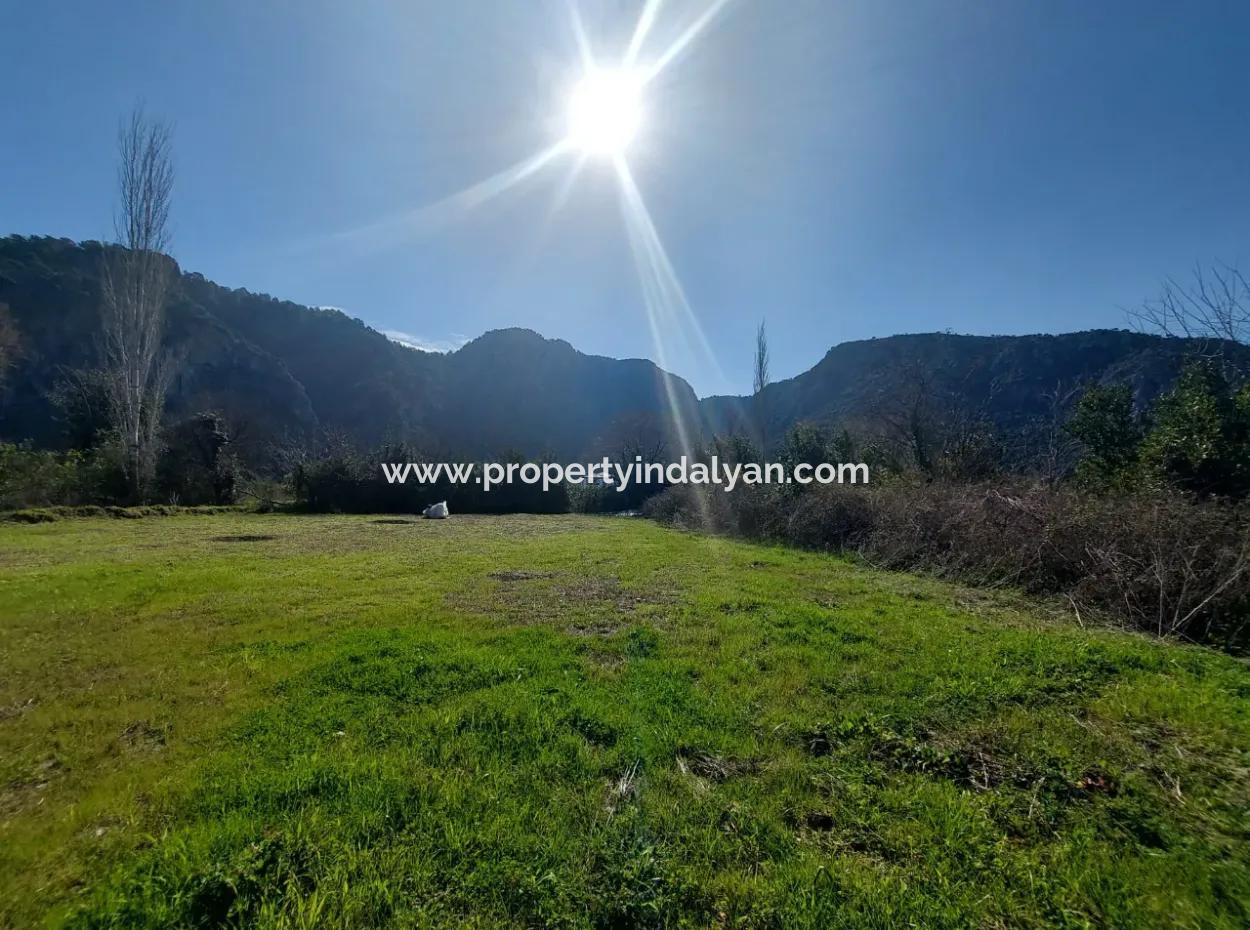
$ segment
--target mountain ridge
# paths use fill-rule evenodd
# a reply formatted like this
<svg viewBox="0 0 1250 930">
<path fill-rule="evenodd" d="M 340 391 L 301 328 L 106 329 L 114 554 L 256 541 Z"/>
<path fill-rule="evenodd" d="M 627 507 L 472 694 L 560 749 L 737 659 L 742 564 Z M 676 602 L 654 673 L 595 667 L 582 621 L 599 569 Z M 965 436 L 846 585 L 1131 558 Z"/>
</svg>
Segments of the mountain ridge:
<svg viewBox="0 0 1250 930">
<path fill-rule="evenodd" d="M 872 429 L 918 399 L 990 420 L 1003 430 L 1022 430 L 1072 401 L 1082 384 L 1127 380 L 1143 408 L 1171 384 L 1194 347 L 1191 341 L 1109 329 L 1013 336 L 912 333 L 850 341 L 832 346 L 812 368 L 768 385 L 758 398 L 719 394 L 699 399 L 687 381 L 645 359 L 620 359 L 581 352 L 569 343 L 518 325 L 487 331 L 452 352 L 438 354 L 403 344 L 338 309 L 311 307 L 215 283 L 195 272 L 180 272 L 177 293 L 167 310 L 166 341 L 180 360 L 167 407 L 172 420 L 207 408 L 222 413 L 246 458 L 262 463 L 277 444 L 307 445 L 326 435 L 341 435 L 364 447 L 402 439 L 436 454 L 554 456 L 569 460 L 603 450 L 621 430 L 651 429 L 675 449 L 678 418 L 692 441 L 730 432 L 766 432 L 772 443 L 800 420 Z M 100 264 L 106 245 L 47 237 L 8 236 L 0 240 L 0 304 L 7 304 L 19 333 L 21 351 L 0 397 L 0 438 L 62 448 L 72 445 L 73 428 L 51 397 L 69 372 L 93 366 Z"/>
</svg>

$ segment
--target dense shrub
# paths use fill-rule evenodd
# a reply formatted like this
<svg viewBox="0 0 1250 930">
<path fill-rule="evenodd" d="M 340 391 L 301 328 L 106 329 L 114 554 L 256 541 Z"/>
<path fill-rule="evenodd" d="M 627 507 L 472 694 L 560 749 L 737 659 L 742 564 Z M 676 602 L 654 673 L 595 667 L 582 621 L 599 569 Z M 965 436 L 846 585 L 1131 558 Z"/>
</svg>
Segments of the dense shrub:
<svg viewBox="0 0 1250 930">
<path fill-rule="evenodd" d="M 1250 497 L 1250 384 L 1235 391 L 1216 366 L 1194 364 L 1186 368 L 1171 391 L 1160 398 L 1152 413 L 1153 427 L 1142 443 L 1140 454 L 1142 477 L 1153 485 L 1174 487 L 1193 494 L 1239 497 Z"/>
<path fill-rule="evenodd" d="M 239 512 L 239 508 L 227 506 L 185 506 L 165 505 L 117 506 L 78 505 L 20 509 L 0 514 L 0 518 L 9 522 L 30 524 L 56 522 L 63 519 L 90 518 L 138 519 L 187 515 L 204 516 Z"/>
<path fill-rule="evenodd" d="M 118 458 L 106 447 L 90 450 L 61 453 L 0 442 L 0 510 L 88 504 L 112 503 L 121 499 L 125 492 L 124 478 Z"/>
<path fill-rule="evenodd" d="M 1160 397 L 1149 414 L 1135 410 L 1129 385 L 1094 385 L 1085 392 L 1065 427 L 1084 449 L 1074 475 L 1081 486 L 1094 490 L 1121 492 L 1145 485 L 1157 490 L 1172 489 L 1196 496 L 1250 498 L 1250 383 L 1236 388 L 1213 363 L 1198 360 L 1187 365 L 1170 391 Z"/>
<path fill-rule="evenodd" d="M 126 478 L 123 453 L 117 440 L 105 431 L 93 447 L 60 452 L 0 443 L 0 510 L 89 505 L 109 506 L 150 502 L 187 505 L 226 505 L 235 501 L 239 467 L 220 417 L 211 413 L 199 413 L 164 430 L 155 486 L 144 502 L 135 500 Z"/>
<path fill-rule="evenodd" d="M 1250 508 L 1171 495 L 1107 496 L 1037 484 L 958 484 L 897 482 L 873 487 L 824 487 L 796 496 L 753 489 L 731 492 L 672 489 L 649 503 L 646 513 L 668 523 L 821 549 L 857 552 L 877 566 L 903 570 L 923 570 L 977 585 L 1013 587 L 1032 594 L 1063 596 L 1081 616 L 1103 615 L 1162 636 L 1183 636 L 1233 646 L 1246 646 L 1250 608 Z"/>
<path fill-rule="evenodd" d="M 667 485 L 651 483 L 630 484 L 622 491 L 618 491 L 615 485 L 608 485 L 600 483 L 580 483 L 567 485 L 567 493 L 569 510 L 576 513 L 593 514 L 617 514 L 627 512 L 638 512 L 648 499 L 664 490 Z"/>
<path fill-rule="evenodd" d="M 1090 386 L 1080 399 L 1066 426 L 1066 431 L 1082 445 L 1084 452 L 1077 464 L 1075 476 L 1079 484 L 1090 489 L 1123 489 L 1131 484 L 1138 467 L 1139 449 L 1144 433 L 1140 418 L 1134 408 L 1132 392 L 1128 384 Z"/>
<path fill-rule="evenodd" d="M 202 412 L 188 418 L 165 430 L 162 436 L 163 448 L 157 468 L 157 499 L 193 505 L 205 504 L 224 505 L 234 502 L 240 469 L 234 453 L 231 438 L 221 417 L 213 412 Z"/>
</svg>

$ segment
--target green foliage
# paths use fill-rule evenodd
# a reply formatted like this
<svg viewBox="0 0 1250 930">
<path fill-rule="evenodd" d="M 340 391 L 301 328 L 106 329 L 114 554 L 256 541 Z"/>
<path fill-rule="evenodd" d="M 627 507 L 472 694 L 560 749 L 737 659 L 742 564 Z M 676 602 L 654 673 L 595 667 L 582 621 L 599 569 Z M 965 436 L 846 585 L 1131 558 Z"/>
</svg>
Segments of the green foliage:
<svg viewBox="0 0 1250 930">
<path fill-rule="evenodd" d="M 0 509 L 34 508 L 61 505 L 112 503 L 124 496 L 125 484 L 119 460 L 111 446 L 85 451 L 72 450 L 65 453 L 31 449 L 27 446 L 0 442 Z"/>
<path fill-rule="evenodd" d="M 173 505 L 107 506 L 89 504 L 85 505 L 60 505 L 38 508 L 29 508 L 11 511 L 3 515 L 2 519 L 16 523 L 49 523 L 64 520 L 92 517 L 104 517 L 116 519 L 131 520 L 159 517 L 190 515 L 202 516 L 216 514 L 237 512 L 238 508 L 222 506 L 177 506 Z"/>
<path fill-rule="evenodd" d="M 708 453 L 716 455 L 721 463 L 732 465 L 737 464 L 744 464 L 763 461 L 763 457 L 760 450 L 753 440 L 745 433 L 736 432 L 725 436 L 715 436 L 709 445 Z"/>
<path fill-rule="evenodd" d="M 830 461 L 837 463 L 854 463 L 860 461 L 860 444 L 856 442 L 848 429 L 842 428 L 829 444 L 829 451 L 832 457 Z"/>
<path fill-rule="evenodd" d="M 1201 496 L 1240 498 L 1250 495 L 1250 383 L 1235 391 L 1216 366 L 1197 360 L 1186 366 L 1172 388 L 1157 400 L 1145 425 L 1135 413 L 1128 385 L 1096 386 L 1086 390 L 1066 428 L 1084 447 L 1084 455 L 1077 464 L 1076 477 L 1084 486 L 1100 490 L 1130 491 L 1135 490 L 1176 491 Z"/>
<path fill-rule="evenodd" d="M 642 520 L 515 516 L 385 525 L 357 517 L 233 514 L 148 521 L 72 519 L 41 525 L 0 525 L 6 573 L 1 589 L 0 764 L 0 926 L 178 928 L 787 928 L 830 930 L 895 927 L 1244 928 L 1250 915 L 1250 848 L 1245 829 L 1250 669 L 1227 655 L 1043 619 L 1003 598 L 802 552 L 672 532 Z"/>
<path fill-rule="evenodd" d="M 97 369 L 86 368 L 64 371 L 56 378 L 46 396 L 61 427 L 64 442 L 70 449 L 92 449 L 108 439 L 110 433 L 108 396 L 105 374 Z"/>
<path fill-rule="evenodd" d="M 1241 497 L 1250 494 L 1250 384 L 1235 395 L 1219 369 L 1212 365 L 1193 363 L 1183 373 L 1172 390 L 1159 399 L 1153 412 L 1154 425 L 1142 444 L 1140 457 L 1143 477 L 1154 486 L 1175 488 L 1198 495 Z"/>
<path fill-rule="evenodd" d="M 788 474 L 792 474 L 795 466 L 803 462 L 813 466 L 826 461 L 832 461 L 829 457 L 829 440 L 825 431 L 815 424 L 803 422 L 795 425 L 784 436 L 777 459 L 785 466 Z M 790 487 L 801 488 L 801 484 Z"/>
<path fill-rule="evenodd" d="M 217 413 L 205 412 L 191 417 L 166 430 L 162 436 L 162 449 L 157 471 L 158 497 L 186 504 L 229 504 L 234 502 L 240 469 L 225 422 Z"/>
<path fill-rule="evenodd" d="M 1066 427 L 1068 432 L 1084 446 L 1084 454 L 1077 464 L 1076 479 L 1084 486 L 1096 489 L 1119 489 L 1129 485 L 1137 467 L 1139 446 L 1142 438 L 1142 428 L 1134 410 L 1131 388 L 1127 384 L 1093 385 L 1084 393 Z"/>
</svg>

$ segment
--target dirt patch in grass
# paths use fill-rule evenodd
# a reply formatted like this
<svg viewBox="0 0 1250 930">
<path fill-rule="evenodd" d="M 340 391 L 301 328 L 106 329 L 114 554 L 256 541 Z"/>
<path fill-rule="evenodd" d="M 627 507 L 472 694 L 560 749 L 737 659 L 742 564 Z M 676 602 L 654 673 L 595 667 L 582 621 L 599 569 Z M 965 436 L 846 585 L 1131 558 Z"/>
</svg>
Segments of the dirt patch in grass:
<svg viewBox="0 0 1250 930">
<path fill-rule="evenodd" d="M 0 706 L 0 721 L 8 720 L 19 717 L 32 710 L 37 706 L 37 701 L 34 697 L 21 701 L 17 701 L 7 705 Z"/>
<path fill-rule="evenodd" d="M 616 575 L 596 576 L 584 576 L 566 576 L 557 581 L 555 588 L 561 597 L 574 603 L 608 607 L 619 612 L 628 612 L 647 605 L 659 605 L 672 602 L 672 593 L 666 590 L 654 589 L 644 592 L 623 586 Z"/>
<path fill-rule="evenodd" d="M 625 656 L 615 652 L 601 651 L 587 652 L 587 657 L 594 667 L 604 672 L 612 673 L 619 672 L 625 665 L 627 660 Z"/>
<path fill-rule="evenodd" d="M 488 577 L 497 581 L 508 583 L 538 579 L 544 579 L 552 577 L 552 573 L 535 571 L 513 570 L 515 571 L 502 571 L 489 573 Z"/>
<path fill-rule="evenodd" d="M 168 725 L 154 725 L 145 720 L 141 720 L 128 725 L 119 737 L 120 744 L 127 750 L 133 752 L 159 752 L 165 748 L 169 729 Z"/>
<path fill-rule="evenodd" d="M 804 819 L 804 825 L 810 830 L 821 832 L 831 831 L 835 825 L 835 819 L 831 814 L 821 811 L 812 811 L 807 813 Z"/>
<path fill-rule="evenodd" d="M 0 817 L 7 817 L 42 804 L 44 791 L 66 770 L 64 765 L 57 757 L 49 757 L 40 762 L 28 778 L 11 781 L 0 790 Z"/>
<path fill-rule="evenodd" d="M 1024 790 L 1036 797 L 1064 803 L 1099 795 L 1115 796 L 1119 789 L 1118 779 L 1098 767 L 1066 772 L 1052 762 L 1030 758 L 1005 745 L 992 733 L 941 733 L 928 730 L 901 732 L 872 720 L 856 720 L 819 728 L 800 734 L 801 743 L 810 755 L 819 757 L 842 751 L 863 756 L 890 772 L 922 775 L 951 782 L 969 791 Z"/>
<path fill-rule="evenodd" d="M 276 539 L 276 536 L 264 534 L 242 534 L 238 535 L 228 535 L 211 537 L 211 541 L 222 543 L 242 543 L 268 541 Z"/>
<path fill-rule="evenodd" d="M 575 622 L 566 627 L 564 631 L 571 635 L 581 637 L 609 637 L 620 631 L 625 624 L 623 620 L 606 618 L 598 620 L 583 622 Z"/>
<path fill-rule="evenodd" d="M 410 519 L 395 518 L 393 519 L 377 519 L 370 521 L 372 523 L 376 525 L 412 525 L 418 523 L 418 520 Z"/>
<path fill-rule="evenodd" d="M 827 756 L 831 753 L 833 744 L 828 733 L 825 728 L 816 728 L 798 733 L 798 741 L 800 745 L 807 754 L 815 758 Z"/>
<path fill-rule="evenodd" d="M 720 613 L 727 615 L 737 614 L 742 613 L 746 614 L 757 613 L 763 609 L 764 605 L 758 601 L 750 600 L 739 600 L 735 601 L 726 601 L 719 604 L 717 608 Z"/>
<path fill-rule="evenodd" d="M 493 583 L 475 591 L 459 592 L 448 596 L 448 605 L 458 610 L 468 610 L 519 625 L 555 625 L 571 635 L 583 637 L 609 637 L 631 624 L 633 615 L 641 609 L 671 602 L 675 594 L 667 589 L 638 590 L 624 586 L 618 576 L 522 569 L 507 569 L 489 573 L 487 577 Z"/>
</svg>

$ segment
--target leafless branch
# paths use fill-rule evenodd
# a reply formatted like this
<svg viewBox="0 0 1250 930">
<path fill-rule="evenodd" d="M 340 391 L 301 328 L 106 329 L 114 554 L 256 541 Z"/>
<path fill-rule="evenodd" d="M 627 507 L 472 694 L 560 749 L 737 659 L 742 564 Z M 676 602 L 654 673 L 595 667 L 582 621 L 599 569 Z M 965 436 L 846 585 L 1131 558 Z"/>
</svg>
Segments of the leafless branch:
<svg viewBox="0 0 1250 930">
<path fill-rule="evenodd" d="M 1130 312 L 1130 316 L 1139 329 L 1170 336 L 1196 340 L 1199 354 L 1221 365 L 1228 375 L 1246 374 L 1245 365 L 1240 353 L 1230 352 L 1234 344 L 1250 344 L 1250 283 L 1238 268 L 1216 262 L 1209 267 L 1195 266 L 1189 284 L 1169 277 L 1164 283 L 1159 297 Z"/>
</svg>

